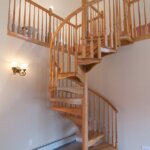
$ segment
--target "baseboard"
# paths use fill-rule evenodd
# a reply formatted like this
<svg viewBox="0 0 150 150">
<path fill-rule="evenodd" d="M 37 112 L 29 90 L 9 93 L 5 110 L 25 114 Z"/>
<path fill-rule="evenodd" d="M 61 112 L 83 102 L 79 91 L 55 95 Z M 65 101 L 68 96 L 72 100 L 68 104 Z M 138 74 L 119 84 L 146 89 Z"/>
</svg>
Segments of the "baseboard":
<svg viewBox="0 0 150 150">
<path fill-rule="evenodd" d="M 32 149 L 35 150 L 53 150 L 59 148 L 63 146 L 71 143 L 76 141 L 76 135 L 74 134 L 72 135 L 71 135 L 62 139 L 55 141 L 51 143 L 49 143 L 45 145 L 41 146 L 37 148 Z"/>
</svg>

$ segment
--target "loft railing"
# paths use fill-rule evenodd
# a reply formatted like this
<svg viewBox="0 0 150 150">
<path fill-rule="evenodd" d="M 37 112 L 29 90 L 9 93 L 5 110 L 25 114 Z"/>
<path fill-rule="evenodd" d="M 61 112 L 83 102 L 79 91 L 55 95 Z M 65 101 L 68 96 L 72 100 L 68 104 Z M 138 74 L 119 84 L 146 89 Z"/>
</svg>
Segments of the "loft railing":
<svg viewBox="0 0 150 150">
<path fill-rule="evenodd" d="M 51 38 L 54 34 L 59 25 L 61 24 L 64 19 L 57 15 L 53 13 L 51 9 L 47 9 L 30 0 L 9 0 L 9 4 L 8 23 L 8 34 L 14 36 L 21 38 L 40 45 L 44 46 L 49 47 L 49 45 Z"/>
<path fill-rule="evenodd" d="M 150 1 L 148 0 L 131 0 L 129 4 L 130 8 L 131 18 L 132 21 L 130 22 L 130 26 L 132 37 L 136 40 L 140 40 L 148 38 L 150 38 Z"/>
<path fill-rule="evenodd" d="M 115 51 L 120 44 L 120 34 L 118 29 L 119 27 L 119 17 L 115 17 L 118 13 L 119 7 L 116 7 L 116 5 L 119 5 L 119 1 L 116 0 L 112 1 L 108 1 L 107 6 L 106 4 L 106 0 L 95 0 L 91 2 L 90 2 L 86 5 L 87 13 L 87 25 L 86 25 L 88 29 L 86 35 L 87 35 L 85 39 L 83 39 L 83 24 L 82 19 L 83 21 L 82 15 L 84 7 L 81 7 L 76 10 L 67 17 L 66 18 L 60 25 L 52 38 L 50 46 L 51 62 L 50 66 L 51 80 L 51 87 L 56 86 L 57 78 L 58 80 L 59 73 L 78 73 L 78 59 L 81 58 L 94 58 L 101 59 L 101 48 L 114 49 Z M 67 23 L 69 22 L 75 26 L 76 27 L 74 27 Z M 109 8 L 107 12 L 106 7 L 109 6 Z M 59 65 L 59 70 L 58 68 Z"/>
</svg>

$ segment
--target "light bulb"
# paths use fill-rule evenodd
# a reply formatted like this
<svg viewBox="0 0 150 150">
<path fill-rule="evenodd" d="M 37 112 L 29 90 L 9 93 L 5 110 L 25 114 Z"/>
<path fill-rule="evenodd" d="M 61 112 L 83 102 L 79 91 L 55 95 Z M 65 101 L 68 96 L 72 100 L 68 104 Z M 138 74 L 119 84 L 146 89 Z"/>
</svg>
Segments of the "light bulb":
<svg viewBox="0 0 150 150">
<path fill-rule="evenodd" d="M 50 6 L 50 9 L 54 10 L 54 7 L 52 6 Z"/>
<path fill-rule="evenodd" d="M 18 66 L 18 62 L 14 61 L 11 63 L 11 67 L 14 68 L 16 68 Z"/>
<path fill-rule="evenodd" d="M 26 69 L 25 70 L 28 68 L 28 64 L 21 64 L 20 68 L 22 69 Z"/>
</svg>

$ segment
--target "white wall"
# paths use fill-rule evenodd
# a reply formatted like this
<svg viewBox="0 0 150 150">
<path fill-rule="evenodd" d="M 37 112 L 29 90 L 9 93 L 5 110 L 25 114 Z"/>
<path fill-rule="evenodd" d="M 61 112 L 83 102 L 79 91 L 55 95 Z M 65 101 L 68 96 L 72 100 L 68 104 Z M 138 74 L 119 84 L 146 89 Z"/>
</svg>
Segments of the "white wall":
<svg viewBox="0 0 150 150">
<path fill-rule="evenodd" d="M 38 46 L 34 44 L 28 43 L 22 40 L 17 39 L 13 37 L 7 36 L 7 24 L 8 0 L 0 0 L 0 11 L 1 9 L 0 18 L 0 150 L 29 150 L 36 147 L 53 141 L 62 138 L 71 134 L 74 132 L 74 128 L 70 122 L 61 118 L 58 114 L 54 112 L 49 110 L 48 93 L 49 67 L 49 49 Z M 19 60 L 29 64 L 29 67 L 27 71 L 27 76 L 23 77 L 13 75 L 10 66 L 11 61 L 16 58 Z"/>
<path fill-rule="evenodd" d="M 103 59 L 102 63 L 95 67 L 89 74 L 89 85 L 96 90 L 104 95 L 109 98 L 119 111 L 118 117 L 119 133 L 119 150 L 141 150 L 141 145 L 145 145 L 150 147 L 150 136 L 149 138 L 150 132 L 150 66 L 150 40 L 146 40 L 144 41 L 138 42 L 132 45 L 127 46 L 120 48 L 117 54 L 112 55 L 108 56 Z"/>
<path fill-rule="evenodd" d="M 78 8 L 81 7 L 81 0 L 32 0 L 38 3 L 44 7 L 48 9 L 49 9 L 52 5 L 54 9 L 53 12 L 60 15 L 60 16 L 64 18 L 72 12 Z"/>
</svg>

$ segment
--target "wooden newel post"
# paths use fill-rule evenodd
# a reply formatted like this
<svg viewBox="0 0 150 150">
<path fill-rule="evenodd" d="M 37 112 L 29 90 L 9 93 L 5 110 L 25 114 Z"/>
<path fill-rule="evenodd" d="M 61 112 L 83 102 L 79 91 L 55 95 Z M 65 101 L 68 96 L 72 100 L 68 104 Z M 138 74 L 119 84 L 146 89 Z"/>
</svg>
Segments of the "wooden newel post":
<svg viewBox="0 0 150 150">
<path fill-rule="evenodd" d="M 88 11 L 87 13 L 88 8 L 86 7 L 87 3 L 87 0 L 82 0 L 82 5 L 83 9 L 82 14 L 82 49 L 83 49 L 82 53 L 82 57 L 85 58 L 86 56 L 86 47 L 87 41 L 86 40 L 88 32 Z"/>
<path fill-rule="evenodd" d="M 82 105 L 82 150 L 88 150 L 88 83 L 87 74 L 85 74 L 85 80 L 84 91 L 84 95 Z"/>
</svg>

